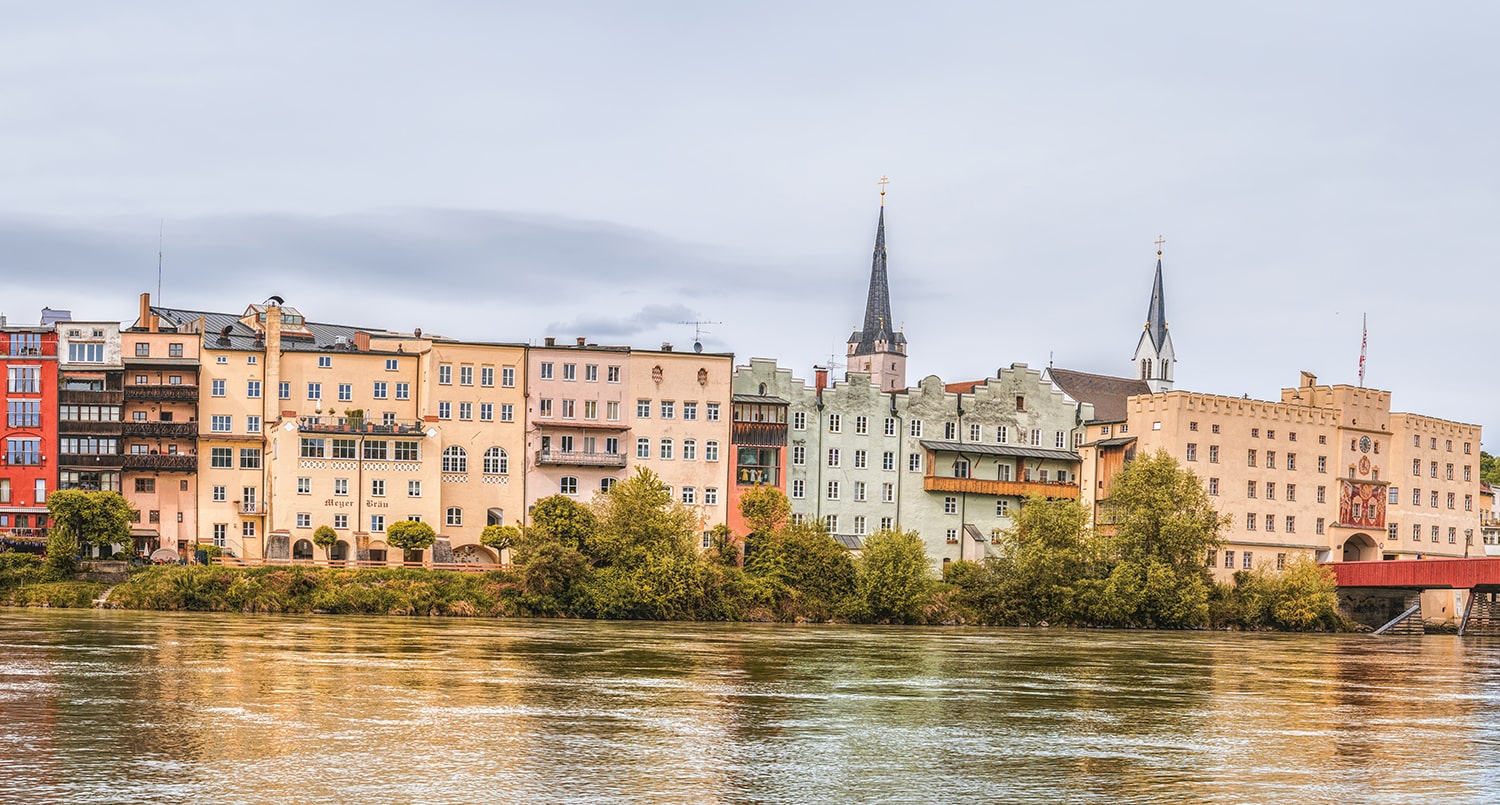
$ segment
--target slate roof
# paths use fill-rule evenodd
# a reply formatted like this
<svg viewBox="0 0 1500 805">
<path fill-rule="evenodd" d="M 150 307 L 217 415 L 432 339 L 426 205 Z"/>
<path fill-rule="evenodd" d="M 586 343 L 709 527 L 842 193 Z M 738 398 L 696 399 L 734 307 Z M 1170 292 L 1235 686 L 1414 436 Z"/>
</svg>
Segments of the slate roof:
<svg viewBox="0 0 1500 805">
<path fill-rule="evenodd" d="M 893 347 L 906 344 L 903 332 L 893 330 L 888 284 L 887 261 L 884 227 L 884 206 L 880 210 L 867 301 L 862 329 L 853 331 L 848 342 L 856 347 L 852 355 L 866 355 L 875 354 L 877 340 L 888 343 L 888 351 L 904 351 Z"/>
<path fill-rule="evenodd" d="M 754 404 L 785 405 L 789 405 L 789 401 L 780 397 L 744 394 L 734 394 L 731 401 L 735 403 Z"/>
<path fill-rule="evenodd" d="M 1124 422 L 1127 418 L 1127 397 L 1152 393 L 1145 380 L 1101 375 L 1049 367 L 1048 376 L 1065 394 L 1075 400 L 1092 404 L 1094 408 L 1094 422 Z"/>
<path fill-rule="evenodd" d="M 919 443 L 925 449 L 937 451 L 1043 459 L 1050 459 L 1068 461 L 1080 461 L 1080 455 L 1068 450 L 1013 445 L 929 440 L 923 440 Z"/>
<path fill-rule="evenodd" d="M 152 306 L 151 311 L 180 332 L 201 317 L 204 321 L 202 334 L 204 348 L 229 349 L 251 351 L 264 351 L 264 344 L 256 339 L 257 331 L 241 322 L 241 314 L 186 310 Z M 355 332 L 365 332 L 377 337 L 395 335 L 383 329 L 310 322 L 305 323 L 314 338 L 283 338 L 282 351 L 304 351 L 315 352 L 336 349 L 342 337 L 343 343 L 352 344 Z M 227 338 L 220 337 L 226 326 L 230 329 Z"/>
</svg>

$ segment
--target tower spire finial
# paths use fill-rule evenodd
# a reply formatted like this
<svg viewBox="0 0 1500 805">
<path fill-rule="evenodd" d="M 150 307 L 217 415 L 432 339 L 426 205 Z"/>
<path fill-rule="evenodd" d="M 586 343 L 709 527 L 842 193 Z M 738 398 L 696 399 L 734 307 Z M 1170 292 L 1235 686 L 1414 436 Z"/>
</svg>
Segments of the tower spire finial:
<svg viewBox="0 0 1500 805">
<path fill-rule="evenodd" d="M 1154 242 L 1157 246 L 1157 255 L 1160 259 L 1162 255 L 1162 245 L 1166 242 L 1163 235 L 1159 235 L 1157 240 Z"/>
<path fill-rule="evenodd" d="M 877 183 L 880 187 L 880 206 L 883 207 L 886 193 L 886 187 L 889 183 L 888 176 L 883 175 Z"/>
</svg>

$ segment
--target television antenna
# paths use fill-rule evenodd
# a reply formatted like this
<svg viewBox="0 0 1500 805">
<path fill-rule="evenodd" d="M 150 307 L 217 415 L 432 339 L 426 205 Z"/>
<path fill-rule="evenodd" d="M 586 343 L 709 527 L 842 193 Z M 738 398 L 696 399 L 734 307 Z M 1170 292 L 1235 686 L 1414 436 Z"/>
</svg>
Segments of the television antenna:
<svg viewBox="0 0 1500 805">
<path fill-rule="evenodd" d="M 719 325 L 723 323 L 718 321 L 698 320 L 693 321 L 679 321 L 680 324 L 695 326 L 695 335 L 693 347 L 695 353 L 700 353 L 704 350 L 701 340 L 702 335 L 708 332 L 704 327 L 708 325 Z"/>
</svg>

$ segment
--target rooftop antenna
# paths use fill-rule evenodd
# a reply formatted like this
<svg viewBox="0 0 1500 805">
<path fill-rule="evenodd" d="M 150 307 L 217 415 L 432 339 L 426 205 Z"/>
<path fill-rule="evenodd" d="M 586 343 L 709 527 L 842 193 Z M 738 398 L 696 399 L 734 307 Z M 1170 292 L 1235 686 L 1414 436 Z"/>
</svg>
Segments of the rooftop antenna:
<svg viewBox="0 0 1500 805">
<path fill-rule="evenodd" d="M 1362 336 L 1358 375 L 1360 388 L 1364 387 L 1368 335 L 1367 324 L 1367 314 L 1362 314 Z"/>
<path fill-rule="evenodd" d="M 162 285 L 163 246 L 164 238 L 164 219 L 159 219 L 158 270 L 158 285 L 156 297 L 157 301 L 157 305 L 161 305 Z"/>
<path fill-rule="evenodd" d="M 693 347 L 695 353 L 701 353 L 704 349 L 700 338 L 704 333 L 708 332 L 705 328 L 706 325 L 718 325 L 723 323 L 718 321 L 699 320 L 695 321 L 679 321 L 680 324 L 695 325 L 695 337 Z"/>
</svg>

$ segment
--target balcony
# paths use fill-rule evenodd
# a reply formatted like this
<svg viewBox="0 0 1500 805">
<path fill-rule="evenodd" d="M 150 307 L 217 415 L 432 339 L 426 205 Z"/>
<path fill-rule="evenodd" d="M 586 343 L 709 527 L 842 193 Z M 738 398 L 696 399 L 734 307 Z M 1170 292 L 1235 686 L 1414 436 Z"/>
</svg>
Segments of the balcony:
<svg viewBox="0 0 1500 805">
<path fill-rule="evenodd" d="M 1037 495 L 1049 498 L 1077 499 L 1079 495 L 1079 488 L 1077 484 L 1069 483 L 1026 481 L 1006 481 L 930 476 L 924 476 L 924 490 L 932 492 L 945 492 L 972 493 L 1001 496 L 1024 496 Z"/>
<path fill-rule="evenodd" d="M 774 447 L 782 447 L 787 444 L 788 432 L 788 427 L 786 423 L 734 422 L 731 427 L 731 439 L 733 444 L 749 446 Z"/>
<path fill-rule="evenodd" d="M 12 528 L 0 530 L 0 543 L 30 546 L 45 545 L 50 532 L 50 528 Z"/>
<path fill-rule="evenodd" d="M 560 465 L 622 468 L 626 466 L 626 456 L 622 454 L 616 454 L 597 452 L 545 450 L 537 452 L 537 465 Z"/>
<path fill-rule="evenodd" d="M 193 454 L 146 454 L 128 453 L 123 456 L 123 468 L 127 470 L 150 471 L 172 471 L 195 472 L 197 467 L 197 456 Z"/>
<path fill-rule="evenodd" d="M 95 421 L 61 420 L 58 425 L 59 433 L 68 434 L 113 435 L 118 436 L 123 433 L 122 427 L 123 423 L 119 421 Z"/>
<path fill-rule="evenodd" d="M 169 385 L 133 385 L 124 387 L 124 399 L 128 401 L 175 401 L 194 402 L 199 399 L 199 387 L 195 385 Z"/>
<path fill-rule="evenodd" d="M 389 425 L 371 423 L 360 421 L 350 422 L 347 418 L 315 417 L 299 417 L 298 422 L 298 430 L 305 433 L 321 433 L 392 436 L 424 436 L 428 424 L 421 422 L 397 423 Z"/>
<path fill-rule="evenodd" d="M 86 468 L 119 469 L 123 466 L 123 455 L 84 454 L 62 454 L 59 458 L 59 465 L 66 468 Z"/>
<path fill-rule="evenodd" d="M 194 421 L 180 422 L 170 422 L 150 421 L 144 422 L 128 421 L 124 423 L 123 434 L 128 437 L 159 438 L 189 440 L 196 439 L 198 434 L 198 423 Z"/>
<path fill-rule="evenodd" d="M 266 512 L 264 504 L 255 502 L 241 502 L 239 506 L 239 514 L 249 516 L 257 516 L 264 515 Z"/>
<path fill-rule="evenodd" d="M 64 389 L 59 391 L 59 404 L 66 405 L 122 405 L 124 400 L 123 392 L 118 390 L 109 391 L 99 390 L 90 390 Z"/>
</svg>

